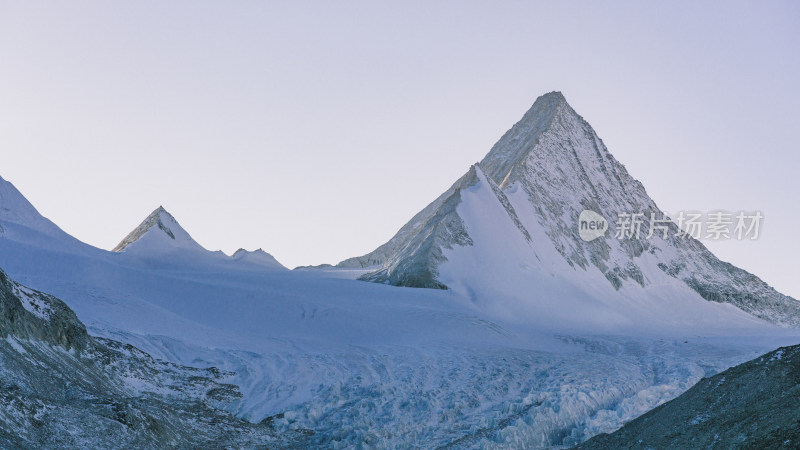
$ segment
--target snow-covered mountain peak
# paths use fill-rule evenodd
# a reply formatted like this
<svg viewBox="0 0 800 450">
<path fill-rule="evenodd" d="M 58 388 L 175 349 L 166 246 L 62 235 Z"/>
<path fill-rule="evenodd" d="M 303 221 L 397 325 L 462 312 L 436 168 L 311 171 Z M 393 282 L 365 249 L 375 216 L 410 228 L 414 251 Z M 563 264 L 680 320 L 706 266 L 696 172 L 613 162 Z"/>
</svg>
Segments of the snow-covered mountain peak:
<svg viewBox="0 0 800 450">
<path fill-rule="evenodd" d="M 538 142 L 542 134 L 549 129 L 557 117 L 565 115 L 579 117 L 567 103 L 565 98 L 560 92 L 556 91 L 540 96 L 523 116 L 492 148 L 480 164 L 489 177 L 499 184 L 507 181 L 512 170 L 523 163 Z"/>
<path fill-rule="evenodd" d="M 239 258 L 251 252 L 243 248 L 240 248 L 234 252 L 232 256 L 234 258 Z M 256 252 L 263 251 L 261 248 L 259 248 L 252 252 Z"/>
<path fill-rule="evenodd" d="M 259 248 L 253 251 L 250 251 L 240 248 L 231 256 L 234 260 L 243 262 L 268 268 L 283 269 L 287 268 L 281 264 L 270 254 Z"/>
<path fill-rule="evenodd" d="M 449 189 L 411 219 L 392 239 L 369 254 L 341 261 L 339 267 L 373 269 L 360 279 L 394 285 L 457 290 L 476 299 L 517 299 L 519 305 L 549 305 L 571 288 L 573 298 L 592 298 L 592 302 L 619 304 L 633 297 L 640 308 L 654 310 L 646 302 L 662 305 L 675 300 L 728 302 L 757 317 L 785 325 L 800 326 L 800 302 L 779 293 L 753 275 L 719 260 L 696 239 L 677 237 L 677 225 L 667 222 L 667 236 L 649 235 L 649 223 L 642 223 L 639 236 L 626 238 L 616 231 L 619 214 L 637 214 L 662 220 L 666 217 L 636 179 L 613 157 L 592 127 L 569 106 L 561 92 L 552 92 L 539 97 L 521 120 L 502 136 L 481 162 L 474 166 Z M 608 232 L 601 238 L 587 242 L 580 237 L 578 221 L 582 212 L 588 210 L 608 221 Z M 545 299 L 548 285 L 553 294 Z M 667 301 L 664 292 L 671 292 Z"/>
<path fill-rule="evenodd" d="M 112 251 L 117 252 L 122 252 L 135 243 L 137 247 L 144 247 L 169 248 L 173 247 L 182 248 L 202 248 L 183 228 L 172 215 L 163 208 L 163 206 L 159 206 L 136 228 L 123 239 Z"/>
</svg>

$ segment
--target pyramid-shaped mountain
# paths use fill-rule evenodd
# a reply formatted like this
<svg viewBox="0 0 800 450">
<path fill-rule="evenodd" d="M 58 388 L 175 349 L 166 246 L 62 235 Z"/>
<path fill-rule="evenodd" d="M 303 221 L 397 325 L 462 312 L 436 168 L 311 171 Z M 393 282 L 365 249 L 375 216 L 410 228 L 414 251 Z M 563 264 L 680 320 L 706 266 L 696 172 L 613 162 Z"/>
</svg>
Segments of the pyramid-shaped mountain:
<svg viewBox="0 0 800 450">
<path fill-rule="evenodd" d="M 129 248 L 165 249 L 174 248 L 179 248 L 205 250 L 186 232 L 173 216 L 160 205 L 137 227 L 124 238 L 112 251 L 117 252 L 122 252 Z"/>
<path fill-rule="evenodd" d="M 559 91 L 540 96 L 524 117 L 502 136 L 482 161 L 470 168 L 461 179 L 403 226 L 393 238 L 369 254 L 340 262 L 338 267 L 373 269 L 361 279 L 393 285 L 457 290 L 490 307 L 498 298 L 513 299 L 517 307 L 551 304 L 564 298 L 608 302 L 628 301 L 646 308 L 648 300 L 662 305 L 694 297 L 698 300 L 730 303 L 759 318 L 783 325 L 800 325 L 800 302 L 781 294 L 750 273 L 719 260 L 696 239 L 681 235 L 676 223 L 663 221 L 651 236 L 647 218 L 642 222 L 639 237 L 616 238 L 618 214 L 637 214 L 658 219 L 666 217 L 643 188 L 611 154 L 591 126 L 573 110 Z M 608 231 L 590 242 L 581 238 L 578 226 L 579 215 L 588 209 L 606 220 Z"/>
</svg>

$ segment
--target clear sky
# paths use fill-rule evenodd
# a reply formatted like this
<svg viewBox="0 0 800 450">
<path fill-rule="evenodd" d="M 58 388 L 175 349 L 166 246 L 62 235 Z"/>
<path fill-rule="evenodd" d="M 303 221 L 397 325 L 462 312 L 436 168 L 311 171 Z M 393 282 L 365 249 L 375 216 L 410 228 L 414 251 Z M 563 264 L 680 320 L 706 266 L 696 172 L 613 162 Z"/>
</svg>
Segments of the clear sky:
<svg viewBox="0 0 800 450">
<path fill-rule="evenodd" d="M 326 2 L 261 1 L 245 2 L 156 1 L 50 2 L 0 0 L 0 175 L 15 184 L 39 210 L 73 236 L 109 250 L 158 205 L 164 205 L 201 244 L 210 249 L 264 248 L 287 266 L 333 262 L 373 250 L 467 170 L 546 91 L 561 90 L 572 106 L 592 124 L 609 148 L 665 211 L 723 209 L 764 211 L 763 235 L 758 241 L 709 243 L 718 256 L 757 274 L 783 292 L 799 298 L 800 157 L 800 2 L 472 2 L 468 1 Z"/>
</svg>

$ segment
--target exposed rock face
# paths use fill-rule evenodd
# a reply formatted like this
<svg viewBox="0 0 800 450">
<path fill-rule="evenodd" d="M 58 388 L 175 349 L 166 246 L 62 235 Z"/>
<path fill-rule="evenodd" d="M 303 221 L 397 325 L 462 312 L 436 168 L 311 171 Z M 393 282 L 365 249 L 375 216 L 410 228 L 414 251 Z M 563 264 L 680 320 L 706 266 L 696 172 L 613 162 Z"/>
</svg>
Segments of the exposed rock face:
<svg viewBox="0 0 800 450">
<path fill-rule="evenodd" d="M 52 296 L 31 290 L 10 280 L 5 273 L 0 270 L 0 338 L 7 338 L 39 341 L 54 346 L 62 347 L 66 350 L 75 350 L 79 351 L 95 349 L 95 343 L 88 335 L 85 327 L 65 304 Z"/>
<path fill-rule="evenodd" d="M 685 393 L 630 422 L 614 433 L 599 435 L 576 447 L 581 449 L 666 448 L 800 448 L 800 345 L 782 348 L 708 378 L 703 379 Z"/>
<path fill-rule="evenodd" d="M 500 139 L 482 161 L 473 167 L 447 191 L 411 219 L 392 239 L 369 254 L 343 261 L 337 266 L 352 268 L 374 268 L 363 280 L 406 286 L 448 289 L 442 275 L 443 264 L 454 256 L 453 248 L 479 245 L 491 247 L 495 242 L 478 242 L 474 231 L 480 227 L 463 216 L 462 190 L 469 188 L 492 190 L 495 206 L 485 222 L 514 222 L 519 232 L 518 242 L 528 241 L 531 254 L 541 268 L 565 262 L 575 271 L 599 270 L 615 290 L 629 283 L 647 288 L 662 283 L 664 276 L 679 282 L 706 300 L 730 303 L 755 316 L 784 326 L 800 326 L 800 303 L 776 291 L 754 275 L 719 260 L 696 239 L 678 236 L 680 230 L 674 222 L 665 223 L 666 233 L 655 227 L 650 237 L 649 217 L 663 220 L 665 216 L 645 190 L 609 152 L 592 127 L 569 106 L 561 93 L 553 92 L 539 98 L 521 120 Z M 604 237 L 587 242 L 579 237 L 578 218 L 583 210 L 595 211 L 608 221 L 609 231 Z M 639 237 L 616 239 L 618 214 L 644 214 Z M 449 273 L 447 278 L 466 285 L 477 282 L 468 273 Z M 501 278 L 506 274 L 493 272 L 493 267 L 484 267 L 485 277 Z M 470 257 L 468 252 L 459 252 L 461 258 Z M 497 240 L 511 238 L 498 235 Z"/>
<path fill-rule="evenodd" d="M 237 387 L 219 382 L 228 375 L 213 368 L 200 370 L 157 361 L 134 347 L 109 340 L 93 338 L 71 310 L 57 298 L 27 288 L 11 280 L 0 269 L 0 429 L 0 448 L 75 448 L 256 447 L 299 444 L 300 440 L 277 437 L 268 423 L 252 424 L 240 420 L 219 408 L 240 397 Z"/>
</svg>

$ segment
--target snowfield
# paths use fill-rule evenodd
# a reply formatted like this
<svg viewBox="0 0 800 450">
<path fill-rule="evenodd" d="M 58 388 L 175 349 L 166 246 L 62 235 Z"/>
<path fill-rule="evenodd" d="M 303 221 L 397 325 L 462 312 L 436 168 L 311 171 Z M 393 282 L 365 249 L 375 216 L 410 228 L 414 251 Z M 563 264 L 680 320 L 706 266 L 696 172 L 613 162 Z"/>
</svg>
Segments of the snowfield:
<svg viewBox="0 0 800 450">
<path fill-rule="evenodd" d="M 126 342 L 166 361 L 200 368 L 215 367 L 236 373 L 225 381 L 238 385 L 245 397 L 226 406 L 231 412 L 254 423 L 270 417 L 277 430 L 314 430 L 313 443 L 332 447 L 371 446 L 390 448 L 413 446 L 546 447 L 572 445 L 601 432 L 612 431 L 631 419 L 685 391 L 699 379 L 746 360 L 770 348 L 797 341 L 798 333 L 758 321 L 729 305 L 699 302 L 692 311 L 703 319 L 690 326 L 654 327 L 654 317 L 645 315 L 640 323 L 624 312 L 628 305 L 620 305 L 615 314 L 626 318 L 627 329 L 616 322 L 583 325 L 585 312 L 575 311 L 575 321 L 554 321 L 550 317 L 514 319 L 484 311 L 470 297 L 451 291 L 400 288 L 341 278 L 339 271 L 254 271 L 247 269 L 219 271 L 217 259 L 210 259 L 208 269 L 187 270 L 179 259 L 149 270 L 143 262 L 88 247 L 78 254 L 34 247 L 0 238 L 0 265 L 21 282 L 62 298 L 95 335 Z M 575 304 L 567 303 L 566 318 Z"/>
</svg>

